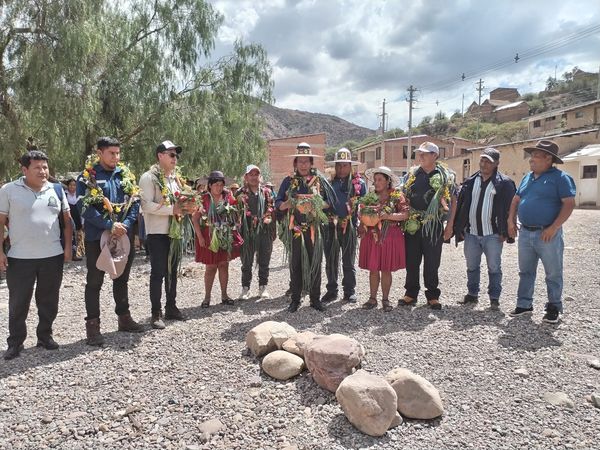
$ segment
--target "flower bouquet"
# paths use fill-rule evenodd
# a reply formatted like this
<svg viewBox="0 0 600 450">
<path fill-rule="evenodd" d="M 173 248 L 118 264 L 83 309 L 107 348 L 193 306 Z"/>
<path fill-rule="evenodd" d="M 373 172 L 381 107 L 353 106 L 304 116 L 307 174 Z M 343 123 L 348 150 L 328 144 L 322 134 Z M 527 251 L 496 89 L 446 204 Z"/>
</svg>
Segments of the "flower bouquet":
<svg viewBox="0 0 600 450">
<path fill-rule="evenodd" d="M 302 214 L 308 214 L 314 211 L 314 203 L 313 205 L 314 194 L 296 194 L 294 201 L 294 208 Z"/>
</svg>

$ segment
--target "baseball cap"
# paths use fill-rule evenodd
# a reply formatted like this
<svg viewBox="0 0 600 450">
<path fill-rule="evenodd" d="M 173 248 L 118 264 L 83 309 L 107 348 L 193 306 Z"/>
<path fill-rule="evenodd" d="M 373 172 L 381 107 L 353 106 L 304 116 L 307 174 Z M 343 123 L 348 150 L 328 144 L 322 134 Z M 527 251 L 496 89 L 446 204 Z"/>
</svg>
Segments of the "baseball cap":
<svg viewBox="0 0 600 450">
<path fill-rule="evenodd" d="M 498 162 L 500 158 L 500 152 L 494 148 L 489 147 L 484 150 L 480 156 L 480 158 L 485 158 L 492 162 Z"/>
<path fill-rule="evenodd" d="M 156 148 L 156 154 L 161 153 L 171 149 L 175 150 L 178 155 L 182 152 L 182 147 L 180 146 L 175 145 L 172 141 L 168 140 L 166 140 L 159 144 Z"/>
<path fill-rule="evenodd" d="M 414 150 L 415 152 L 434 153 L 439 155 L 439 149 L 437 145 L 431 142 L 423 142 L 418 148 Z"/>
<path fill-rule="evenodd" d="M 249 174 L 252 170 L 258 170 L 259 174 L 261 172 L 259 167 L 253 164 L 251 164 L 247 166 L 245 171 L 245 175 Z"/>
</svg>

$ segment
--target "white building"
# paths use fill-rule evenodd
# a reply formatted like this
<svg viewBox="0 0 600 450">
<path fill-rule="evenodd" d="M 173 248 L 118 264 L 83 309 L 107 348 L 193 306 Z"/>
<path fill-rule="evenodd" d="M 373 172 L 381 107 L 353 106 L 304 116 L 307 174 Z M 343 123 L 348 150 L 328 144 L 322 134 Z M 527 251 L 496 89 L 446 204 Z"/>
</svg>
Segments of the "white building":
<svg viewBox="0 0 600 450">
<path fill-rule="evenodd" d="M 564 170 L 572 176 L 577 186 L 576 206 L 591 206 L 600 207 L 600 184 L 598 181 L 598 174 L 600 163 L 600 144 L 591 144 L 567 155 L 562 157 L 564 164 Z"/>
</svg>

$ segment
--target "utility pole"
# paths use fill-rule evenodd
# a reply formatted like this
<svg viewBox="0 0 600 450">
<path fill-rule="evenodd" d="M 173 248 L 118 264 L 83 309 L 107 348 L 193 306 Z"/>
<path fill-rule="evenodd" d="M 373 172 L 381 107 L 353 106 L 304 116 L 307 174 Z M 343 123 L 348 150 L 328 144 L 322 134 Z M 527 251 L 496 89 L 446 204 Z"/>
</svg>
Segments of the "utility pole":
<svg viewBox="0 0 600 450">
<path fill-rule="evenodd" d="M 381 117 L 380 127 L 382 136 L 387 130 L 387 121 L 386 104 L 386 100 L 384 97 L 382 105 L 382 114 L 378 116 Z"/>
<path fill-rule="evenodd" d="M 484 88 L 483 84 L 483 80 L 480 78 L 478 82 L 476 84 L 479 86 L 475 89 L 478 91 L 478 118 L 476 132 L 476 140 L 480 139 L 479 138 L 479 131 L 481 116 L 481 100 L 482 92 Z"/>
<path fill-rule="evenodd" d="M 461 115 L 464 119 L 464 94 L 463 92 L 462 97 L 461 111 Z"/>
<path fill-rule="evenodd" d="M 409 103 L 409 109 L 408 132 L 408 140 L 407 147 L 406 164 L 407 162 L 406 169 L 407 174 L 411 166 L 412 148 L 412 121 L 413 103 L 416 101 L 414 97 L 414 93 L 416 92 L 416 88 L 414 88 L 412 84 L 407 90 L 409 93 L 409 97 L 407 100 Z"/>
<path fill-rule="evenodd" d="M 597 100 L 600 100 L 600 68 L 599 66 L 598 78 L 597 95 Z"/>
</svg>

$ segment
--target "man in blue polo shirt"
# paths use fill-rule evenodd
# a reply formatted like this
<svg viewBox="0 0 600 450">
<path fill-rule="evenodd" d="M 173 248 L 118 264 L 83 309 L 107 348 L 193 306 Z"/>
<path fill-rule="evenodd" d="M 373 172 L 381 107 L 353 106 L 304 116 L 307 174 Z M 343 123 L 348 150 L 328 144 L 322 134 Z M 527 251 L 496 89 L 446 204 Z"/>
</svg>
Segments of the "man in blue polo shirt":
<svg viewBox="0 0 600 450">
<path fill-rule="evenodd" d="M 530 154 L 530 161 L 531 172 L 524 177 L 511 204 L 508 222 L 509 237 L 516 237 L 517 233 L 516 214 L 521 224 L 518 243 L 519 261 L 519 283 L 516 309 L 509 315 L 513 317 L 532 314 L 533 308 L 533 297 L 538 261 L 542 261 L 545 270 L 548 300 L 543 321 L 552 324 L 557 323 L 562 312 L 563 266 L 563 253 L 564 247 L 562 225 L 570 216 L 574 208 L 576 189 L 573 179 L 566 173 L 553 166 L 554 162 L 562 165 L 563 161 L 558 156 L 559 146 L 551 140 L 541 140 L 533 147 L 527 147 L 523 150 Z"/>
</svg>

